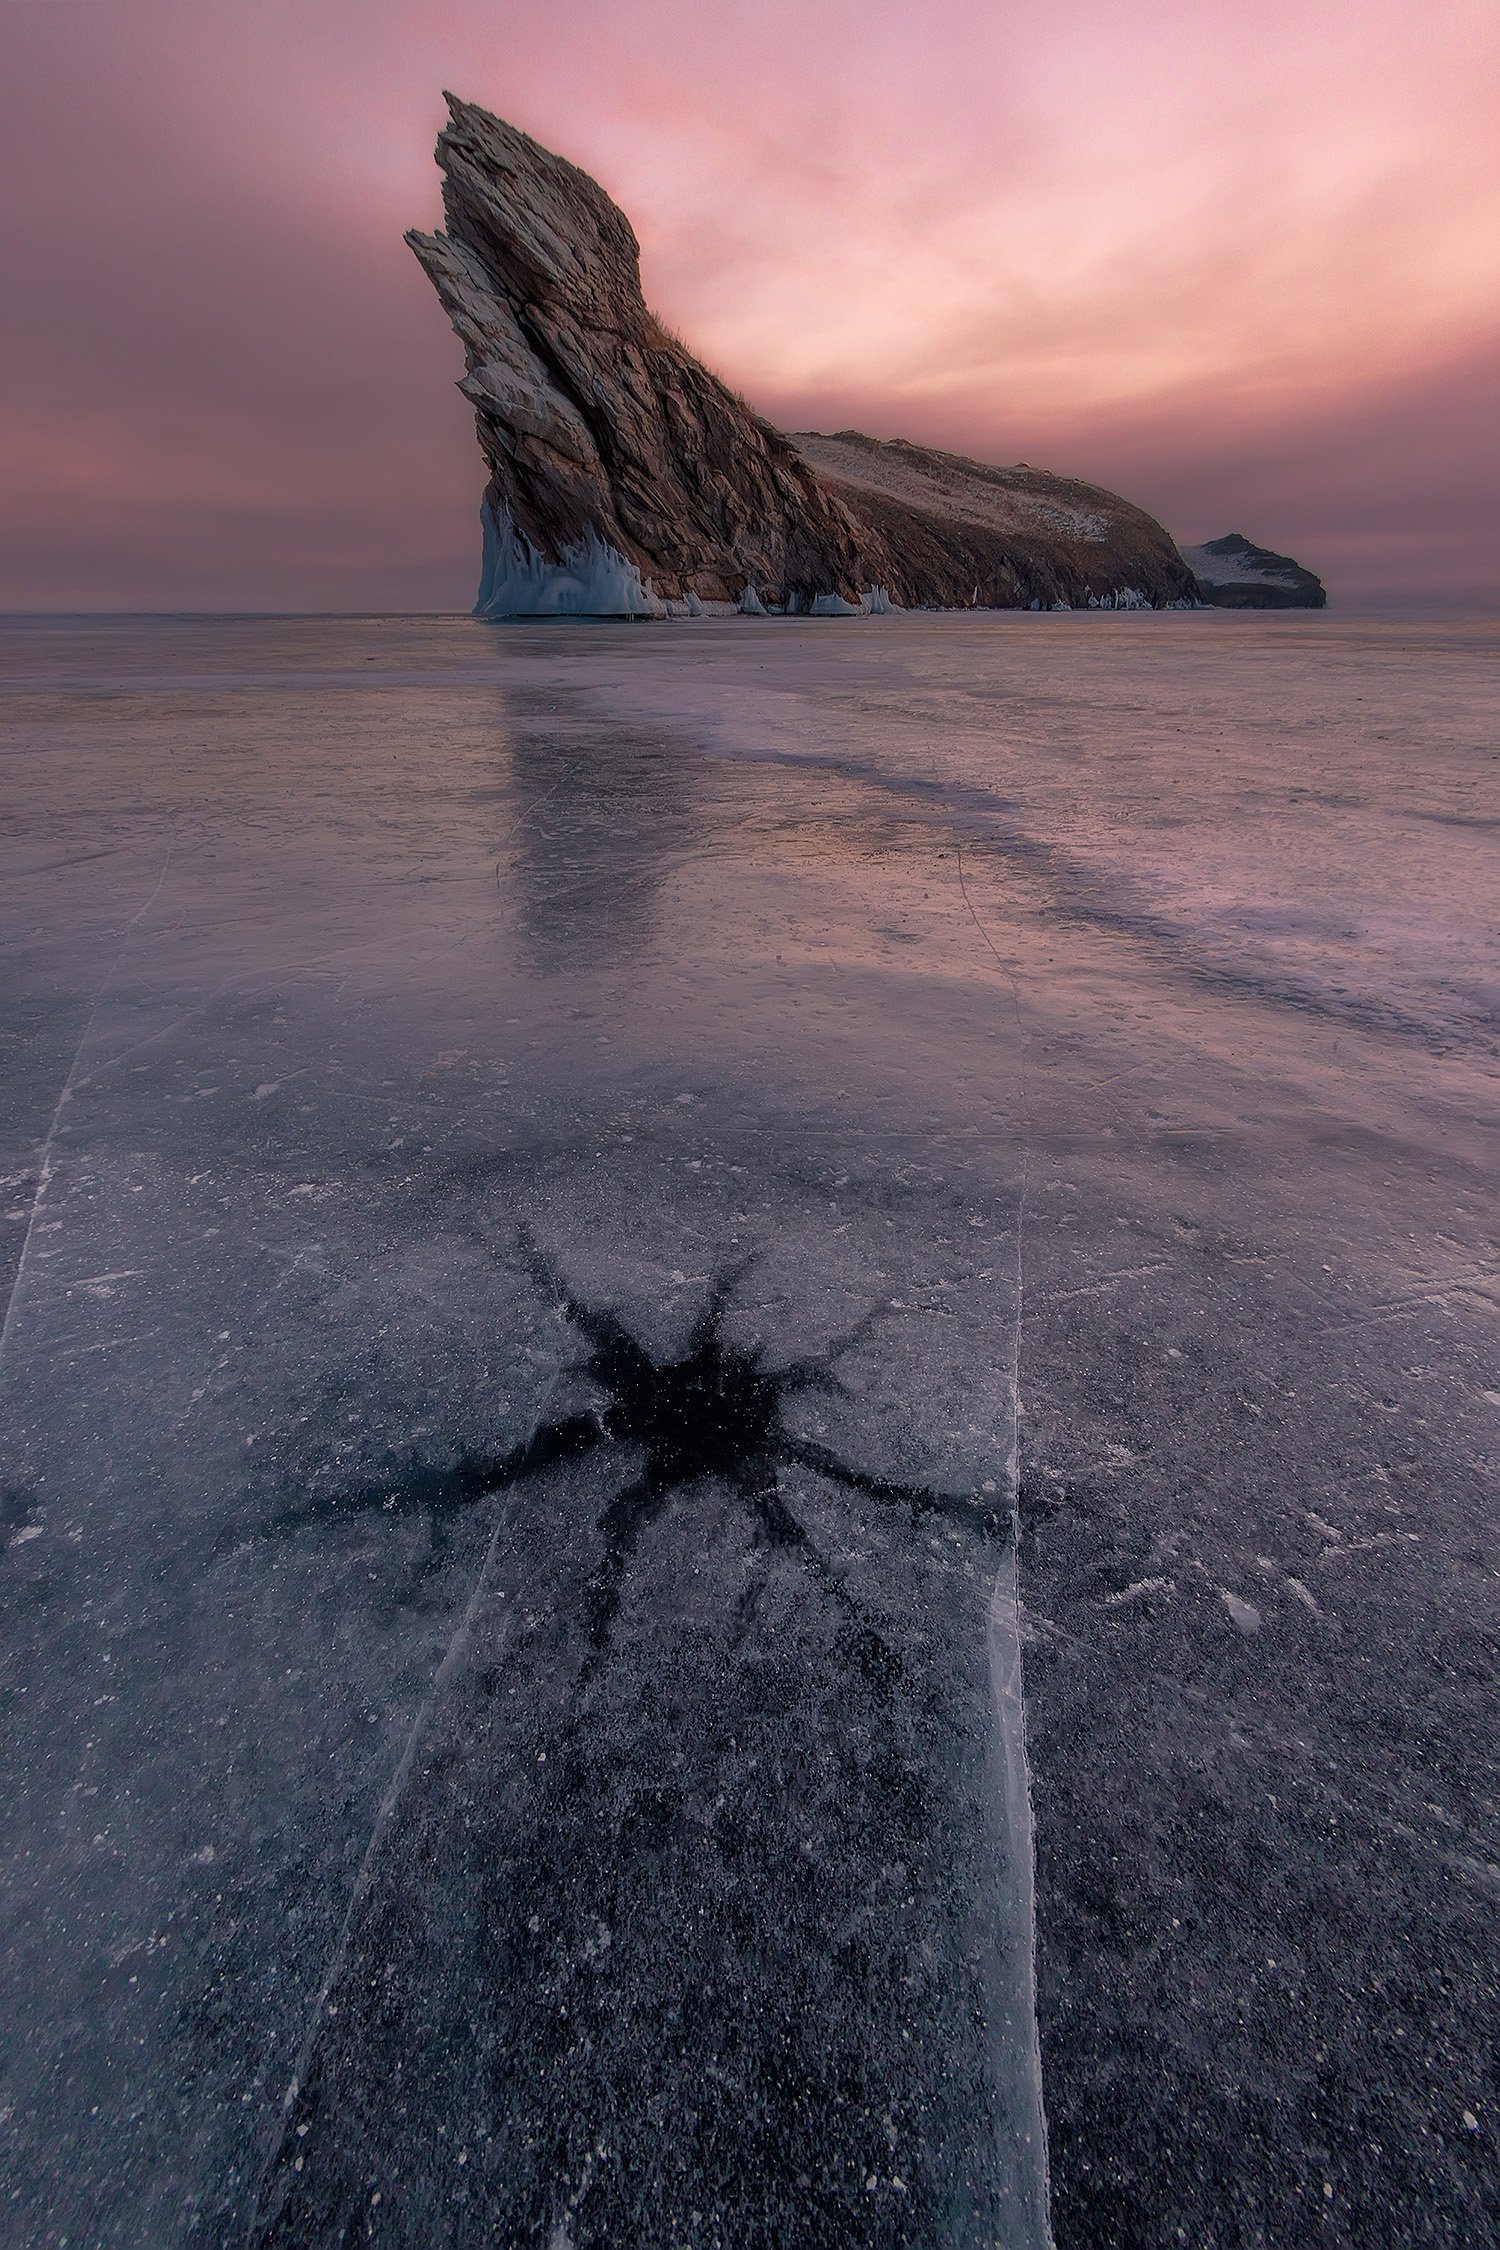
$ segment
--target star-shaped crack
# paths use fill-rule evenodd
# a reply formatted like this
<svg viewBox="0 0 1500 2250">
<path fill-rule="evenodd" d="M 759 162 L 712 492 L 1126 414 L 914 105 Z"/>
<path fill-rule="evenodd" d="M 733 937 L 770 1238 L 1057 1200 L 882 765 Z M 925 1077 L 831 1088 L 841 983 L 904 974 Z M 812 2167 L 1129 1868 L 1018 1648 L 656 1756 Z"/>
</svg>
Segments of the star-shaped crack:
<svg viewBox="0 0 1500 2250">
<path fill-rule="evenodd" d="M 999 1511 L 990 1500 L 871 1474 L 845 1463 L 832 1448 L 791 1432 L 781 1415 L 784 1402 L 808 1390 L 839 1388 L 838 1363 L 882 1318 L 877 1308 L 834 1341 L 825 1356 L 774 1369 L 759 1349 L 745 1350 L 726 1336 L 726 1310 L 747 1265 L 731 1266 L 719 1276 L 679 1358 L 656 1361 L 616 1314 L 581 1302 L 526 1229 L 518 1243 L 527 1268 L 589 1350 L 575 1368 L 601 1398 L 597 1409 L 543 1421 L 524 1443 L 497 1457 L 466 1452 L 441 1469 L 415 1462 L 400 1473 L 279 1513 L 272 1527 L 282 1534 L 328 1517 L 375 1511 L 419 1512 L 429 1516 L 434 1554 L 441 1551 L 451 1519 L 563 1462 L 618 1443 L 645 1450 L 640 1471 L 610 1499 L 598 1522 L 606 1550 L 586 1585 L 590 1671 L 607 1652 L 622 1590 L 641 1537 L 677 1490 L 714 1478 L 738 1496 L 767 1544 L 795 1550 L 855 1627 L 856 1652 L 863 1667 L 889 1672 L 899 1664 L 782 1495 L 781 1471 L 796 1464 L 871 1500 L 946 1517 L 992 1537 L 1004 1528 Z"/>
<path fill-rule="evenodd" d="M 610 1447 L 629 1447 L 638 1467 L 614 1490 L 597 1519 L 603 1549 L 583 1587 L 584 1644 L 571 1695 L 549 1719 L 539 1713 L 532 1817 L 506 1878 L 507 1912 L 569 1890 L 547 1841 L 568 1833 L 579 1802 L 592 1803 L 618 1749 L 588 1690 L 607 1664 L 622 1596 L 644 1534 L 679 1490 L 714 1483 L 745 1509 L 759 1539 L 804 1570 L 838 1617 L 838 1645 L 876 1706 L 934 1709 L 934 1684 L 898 1650 L 790 1506 L 782 1485 L 786 1471 L 804 1470 L 869 1502 L 948 1522 L 981 1538 L 1005 1536 L 1009 1524 L 992 1499 L 871 1474 L 789 1427 L 784 1410 L 800 1394 L 841 1391 L 839 1362 L 877 1329 L 890 1308 L 878 1305 L 831 1342 L 824 1355 L 778 1368 L 759 1344 L 748 1349 L 733 1340 L 728 1308 L 750 1269 L 749 1260 L 721 1271 L 678 1357 L 655 1359 L 617 1311 L 585 1304 L 527 1230 L 521 1230 L 519 1256 L 581 1348 L 567 1371 L 584 1379 L 597 1402 L 590 1411 L 562 1413 L 541 1423 L 524 1443 L 502 1454 L 465 1453 L 441 1468 L 423 1462 L 284 1511 L 266 1527 L 282 1535 L 332 1519 L 371 1512 L 427 1515 L 431 1530 L 430 1566 L 441 1559 L 451 1523 L 568 1461 L 606 1458 Z M 375 1827 L 333 1959 L 323 1980 L 284 2107 L 281 2131 L 261 2175 L 249 2240 L 263 2249 L 307 2238 L 299 2178 L 326 2109 L 337 2107 L 340 2058 L 323 2053 L 323 2038 L 356 1961 L 356 1929 L 407 1773 L 419 1770 L 409 1756 L 402 1759 Z M 924 1785 L 910 1762 L 909 1727 L 897 1724 L 864 1776 L 882 1795 L 882 1821 L 904 1821 L 914 1837 L 930 1828 Z M 669 1801 L 642 1764 L 629 1817 L 649 1825 Z M 754 1589 L 741 1596 L 735 1627 L 748 1626 L 759 1597 Z M 573 2037 L 564 2007 L 547 2036 Z M 427 1721 L 420 1714 L 410 1739 L 415 1745 Z M 330 2162 L 338 2179 L 337 2131 Z"/>
</svg>

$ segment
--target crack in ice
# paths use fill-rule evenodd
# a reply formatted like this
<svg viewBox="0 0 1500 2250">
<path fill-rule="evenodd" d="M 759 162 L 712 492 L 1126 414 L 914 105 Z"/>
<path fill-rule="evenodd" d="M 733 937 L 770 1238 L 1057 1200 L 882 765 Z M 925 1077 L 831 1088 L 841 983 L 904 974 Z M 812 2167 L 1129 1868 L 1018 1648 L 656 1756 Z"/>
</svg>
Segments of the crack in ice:
<svg viewBox="0 0 1500 2250">
<path fill-rule="evenodd" d="M 1015 1998 L 1021 2020 L 1010 2027 L 1022 2063 L 1018 2106 L 1024 2113 L 1020 2152 L 1012 2158 L 1008 2180 L 1017 2243 L 1051 2250 L 1049 2154 L 1037 2007 L 1034 1823 L 1021 1646 L 1019 1582 L 1020 1401 L 1025 1287 L 1025 1229 L 1029 1191 L 1031 1123 L 1027 1036 L 1018 973 L 998 952 L 974 906 L 964 874 L 961 839 L 955 838 L 958 885 L 967 913 L 1011 991 L 1019 1048 L 1021 1183 L 1017 1209 L 1014 1350 L 1011 1535 L 991 1594 L 989 1648 L 1001 1768 L 1000 1778 L 1015 1871 L 1011 1894 L 1013 1949 L 1021 1971 Z"/>
<path fill-rule="evenodd" d="M 413 1720 L 391 1778 L 376 1813 L 329 1960 L 313 1998 L 293 2074 L 282 2100 L 281 2129 L 258 2174 L 246 2237 L 249 2248 L 265 2237 L 263 2221 L 268 2189 L 279 2168 L 299 2095 L 308 2076 L 329 2004 L 349 1957 L 358 1914 L 370 1889 L 379 1854 L 407 1788 L 423 1737 L 442 1691 L 463 1658 L 492 1570 L 504 1523 L 497 1518 L 459 1620 Z"/>
<path fill-rule="evenodd" d="M 78 1068 L 105 997 L 123 961 L 135 929 L 160 896 L 175 849 L 176 830 L 169 832 L 166 851 L 155 887 L 125 925 L 108 968 L 97 989 L 40 1150 L 37 1185 L 18 1256 L 0 1334 L 0 1366 L 3 1361 L 21 1291 L 32 1239 L 54 1175 L 52 1155 L 64 1110 L 73 1097 L 76 1085 L 87 1084 L 89 1079 L 78 1080 Z"/>
<path fill-rule="evenodd" d="M 496 1457 L 464 1453 L 440 1470 L 413 1463 L 365 1484 L 279 1513 L 267 1527 L 281 1535 L 333 1517 L 398 1510 L 428 1515 L 433 1554 L 443 1551 L 445 1522 L 560 1463 L 618 1443 L 645 1449 L 638 1475 L 612 1496 L 599 1519 L 606 1550 L 586 1586 L 590 1671 L 607 1652 L 624 1583 L 641 1536 L 677 1490 L 712 1477 L 736 1493 L 769 1545 L 795 1549 L 834 1600 L 853 1615 L 859 1606 L 783 1499 L 780 1470 L 797 1465 L 868 1497 L 953 1519 L 989 1537 L 1001 1531 L 1000 1516 L 985 1499 L 868 1473 L 842 1461 L 832 1449 L 790 1432 L 778 1418 L 783 1399 L 837 1381 L 836 1363 L 883 1315 L 880 1307 L 836 1339 L 823 1357 L 771 1371 L 757 1352 L 738 1349 L 723 1333 L 728 1298 L 746 1270 L 737 1264 L 718 1278 L 679 1358 L 656 1361 L 614 1312 L 586 1306 L 523 1228 L 518 1243 L 528 1270 L 591 1349 L 575 1372 L 594 1384 L 603 1398 L 599 1407 L 539 1423 L 525 1442 Z M 887 1668 L 899 1663 L 881 1643 Z M 866 1635 L 875 1630 L 860 1613 Z"/>
<path fill-rule="evenodd" d="M 877 1690 L 905 1676 L 905 1666 L 780 1494 L 779 1468 L 796 1464 L 868 1497 L 959 1520 L 991 1537 L 1001 1531 L 999 1513 L 976 1499 L 864 1472 L 777 1424 L 781 1399 L 837 1380 L 836 1362 L 876 1324 L 885 1308 L 876 1308 L 833 1342 L 824 1357 L 769 1371 L 758 1353 L 733 1346 L 722 1332 L 727 1301 L 746 1270 L 740 1263 L 719 1276 L 679 1358 L 656 1361 L 615 1313 L 583 1304 L 523 1227 L 518 1244 L 531 1276 L 559 1301 L 563 1317 L 591 1346 L 581 1371 L 599 1387 L 605 1403 L 595 1412 L 538 1419 L 529 1438 L 501 1457 L 463 1456 L 442 1471 L 412 1469 L 276 1516 L 267 1528 L 281 1535 L 341 1515 L 401 1507 L 429 1513 L 436 1550 L 440 1522 L 602 1445 L 629 1444 L 645 1448 L 644 1467 L 608 1503 L 598 1521 L 607 1546 L 585 1589 L 589 1648 L 579 1678 L 584 1686 L 607 1656 L 620 1595 L 641 1535 L 676 1491 L 710 1478 L 728 1486 L 746 1506 L 769 1545 L 795 1551 L 853 1630 L 850 1653 Z M 460 1664 L 494 1566 L 505 1518 L 497 1514 L 460 1620 L 424 1696 L 376 1815 L 327 1965 L 318 1985 L 282 2105 L 280 2131 L 259 2172 L 246 2242 L 264 2242 L 276 2215 L 268 2209 L 332 1997 L 350 1957 L 356 1924 L 439 1696 Z"/>
</svg>

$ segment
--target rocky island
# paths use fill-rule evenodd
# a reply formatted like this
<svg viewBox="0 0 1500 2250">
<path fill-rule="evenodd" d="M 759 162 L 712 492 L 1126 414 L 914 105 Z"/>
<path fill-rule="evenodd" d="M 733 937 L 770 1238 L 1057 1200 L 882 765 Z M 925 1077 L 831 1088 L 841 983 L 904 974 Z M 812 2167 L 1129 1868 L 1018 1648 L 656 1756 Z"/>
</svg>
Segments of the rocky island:
<svg viewBox="0 0 1500 2250">
<path fill-rule="evenodd" d="M 435 150 L 444 178 L 445 231 L 408 235 L 466 351 L 462 391 L 472 404 L 489 480 L 482 507 L 484 554 L 477 614 L 691 615 L 710 608 L 837 616 L 900 607 L 1094 608 L 1188 606 L 1220 598 L 1154 518 L 1114 493 L 1022 464 L 1007 468 L 857 432 L 784 434 L 752 410 L 649 312 L 640 287 L 638 243 L 626 217 L 590 176 L 479 107 L 448 95 L 450 117 Z"/>
<path fill-rule="evenodd" d="M 1231 533 L 1196 547 L 1183 546 L 1178 550 L 1197 578 L 1201 599 L 1214 606 L 1244 608 L 1320 608 L 1326 606 L 1327 593 L 1319 577 L 1291 559 L 1254 544 L 1241 533 Z"/>
</svg>

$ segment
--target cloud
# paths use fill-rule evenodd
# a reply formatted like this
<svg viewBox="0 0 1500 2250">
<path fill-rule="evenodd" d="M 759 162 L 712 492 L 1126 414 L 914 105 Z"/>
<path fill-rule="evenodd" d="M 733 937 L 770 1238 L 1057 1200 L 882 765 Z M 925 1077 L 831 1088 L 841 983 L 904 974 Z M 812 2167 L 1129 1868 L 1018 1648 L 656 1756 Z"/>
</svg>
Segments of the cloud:
<svg viewBox="0 0 1500 2250">
<path fill-rule="evenodd" d="M 73 0 L 12 8 L 3 20 L 6 539 L 0 597 L 7 606 L 452 606 L 469 599 L 478 472 L 453 342 L 400 235 L 438 212 L 431 148 L 446 83 L 486 102 L 597 173 L 637 224 L 648 291 L 662 314 L 761 408 L 794 426 L 866 426 L 996 458 L 1044 460 L 1126 490 L 1187 535 L 1237 528 L 1327 567 L 1337 590 L 1431 597 L 1497 589 L 1482 407 L 1500 346 L 1500 177 L 1492 131 L 1500 16 L 1459 0 L 1421 18 L 1381 0 L 1223 12 L 1161 0 L 1154 5 L 782 5 L 732 12 L 657 0 L 547 0 L 221 5 L 184 0 Z"/>
</svg>

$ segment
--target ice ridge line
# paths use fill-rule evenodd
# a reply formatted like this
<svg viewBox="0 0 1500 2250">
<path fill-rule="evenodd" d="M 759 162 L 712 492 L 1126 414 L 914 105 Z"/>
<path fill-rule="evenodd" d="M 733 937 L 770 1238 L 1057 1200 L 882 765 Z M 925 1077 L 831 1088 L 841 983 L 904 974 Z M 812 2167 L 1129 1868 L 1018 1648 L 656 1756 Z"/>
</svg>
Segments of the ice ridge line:
<svg viewBox="0 0 1500 2250">
<path fill-rule="evenodd" d="M 1024 1245 L 1030 1174 L 1030 1114 L 1027 1040 L 1018 975 L 998 953 L 972 902 L 964 873 L 961 840 L 955 839 L 958 887 L 970 920 L 1010 987 L 1020 1044 L 1021 1142 L 1022 1171 L 1016 1235 L 1016 1303 L 1013 1344 L 1011 1537 L 992 1589 L 988 1620 L 988 1656 L 995 1713 L 1000 1789 L 1012 1851 L 1007 1962 L 1012 2014 L 999 2010 L 1010 2031 L 1009 2047 L 1019 2066 L 1011 2109 L 1002 2119 L 1003 2188 L 1008 2250 L 1053 2250 L 1048 2142 L 1037 2009 L 1034 1819 L 1026 1724 L 1019 1596 L 1020 1394 L 1024 1313 Z"/>
</svg>

